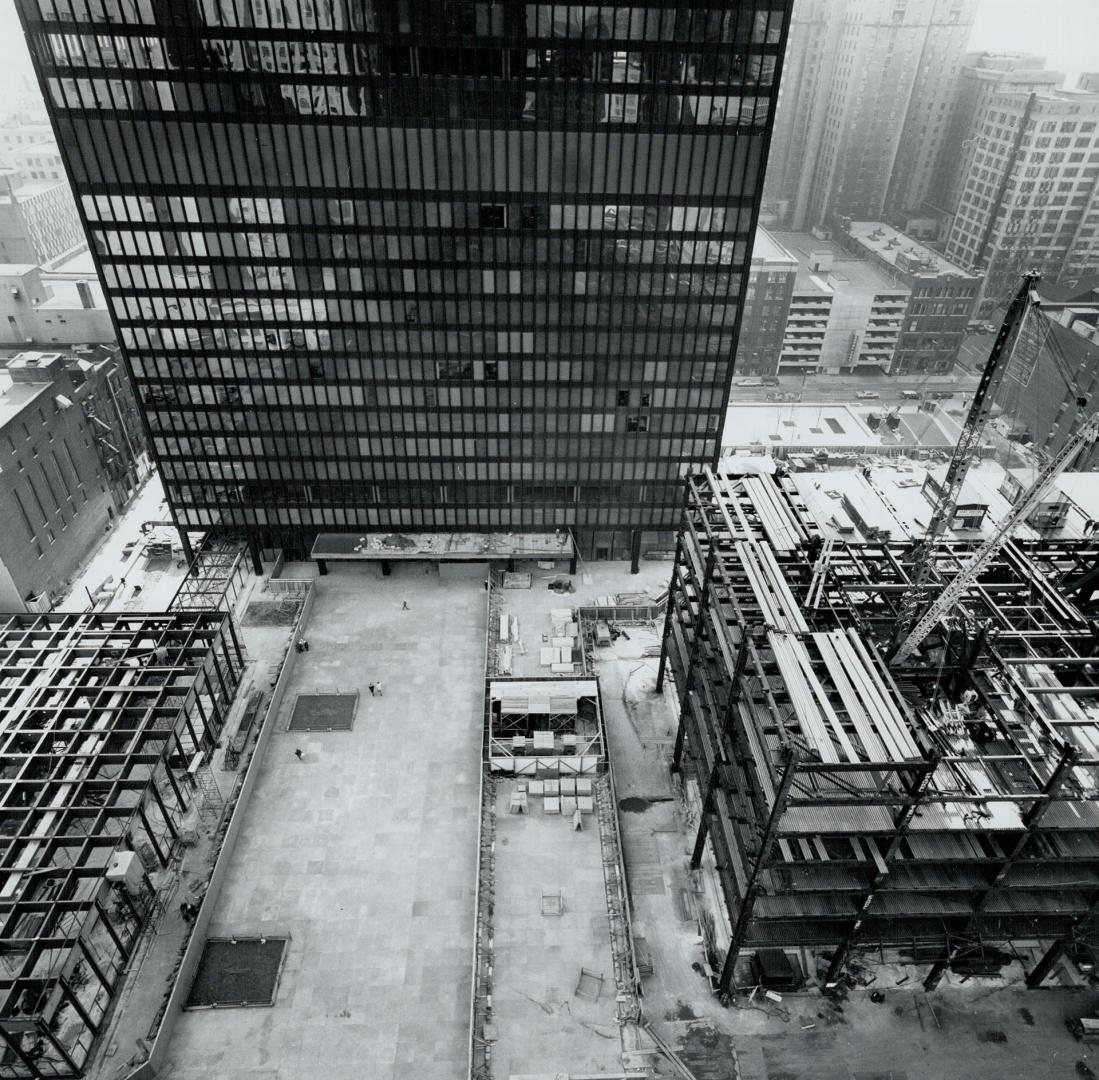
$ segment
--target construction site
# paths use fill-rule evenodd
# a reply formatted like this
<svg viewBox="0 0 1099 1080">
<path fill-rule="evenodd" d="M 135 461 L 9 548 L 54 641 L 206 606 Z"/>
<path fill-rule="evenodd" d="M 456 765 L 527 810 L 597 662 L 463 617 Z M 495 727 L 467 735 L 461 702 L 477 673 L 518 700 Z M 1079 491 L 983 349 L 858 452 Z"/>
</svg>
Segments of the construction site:
<svg viewBox="0 0 1099 1080">
<path fill-rule="evenodd" d="M 930 472 L 900 461 L 824 473 L 713 467 L 687 477 L 675 551 L 630 563 L 585 562 L 569 534 L 324 537 L 309 563 L 250 558 L 243 543 L 198 538 L 192 564 L 148 592 L 166 611 L 133 612 L 140 564 L 127 563 L 128 591 L 83 614 L 6 616 L 0 636 L 0 689 L 7 771 L 0 1077 L 204 1080 L 210 1076 L 305 1077 L 321 1062 L 330 1080 L 374 1076 L 652 1080 L 905 1080 L 899 1060 L 945 1080 L 1088 1076 L 1099 929 L 1099 649 L 1092 596 L 1099 585 L 1099 492 L 1090 474 L 1068 471 L 1099 430 L 1087 411 L 1054 455 L 1013 470 L 976 462 L 998 378 L 1035 336 L 1029 280 L 1002 327 L 949 463 Z"/>
</svg>

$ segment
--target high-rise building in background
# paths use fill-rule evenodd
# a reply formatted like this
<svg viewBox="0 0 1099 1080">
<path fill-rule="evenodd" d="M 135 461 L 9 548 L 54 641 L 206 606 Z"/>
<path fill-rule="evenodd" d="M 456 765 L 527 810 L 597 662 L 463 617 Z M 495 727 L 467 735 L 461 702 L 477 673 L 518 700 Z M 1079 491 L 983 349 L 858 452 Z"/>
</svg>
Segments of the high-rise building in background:
<svg viewBox="0 0 1099 1080">
<path fill-rule="evenodd" d="M 1087 89 L 1089 76 L 1083 76 L 1077 90 L 996 88 L 974 125 L 960 170 L 963 174 L 944 253 L 949 259 L 980 272 L 984 280 L 979 302 L 983 312 L 1002 306 L 1024 272 L 1036 268 L 1051 282 L 1092 272 L 1099 263 L 1099 89 Z"/>
<path fill-rule="evenodd" d="M 172 510 L 180 525 L 244 531 L 259 544 L 303 552 L 319 531 L 574 529 L 584 551 L 617 557 L 666 544 L 679 513 L 682 473 L 716 457 L 791 0 L 743 0 L 711 7 L 607 5 L 586 8 L 516 3 L 338 0 L 137 3 L 121 8 L 73 0 L 19 1 L 21 15 L 151 433 Z"/>
<path fill-rule="evenodd" d="M 809 196 L 815 173 L 814 167 L 824 135 L 839 35 L 842 24 L 842 0 L 795 0 L 792 14 L 782 80 L 775 110 L 774 131 L 763 195 L 763 218 L 799 229 L 806 228 Z"/>
<path fill-rule="evenodd" d="M 958 72 L 976 12 L 977 0 L 806 0 L 796 5 L 790 36 L 791 48 L 788 70 L 794 73 L 781 94 L 775 125 L 776 158 L 765 187 L 766 220 L 798 230 L 837 223 L 841 218 L 898 219 L 923 203 L 935 177 L 935 165 L 947 130 Z"/>
<path fill-rule="evenodd" d="M 998 54 L 978 52 L 966 55 L 959 73 L 953 108 L 935 172 L 935 180 L 927 195 L 929 209 L 942 218 L 941 234 L 943 238 L 948 234 L 951 218 L 956 211 L 974 156 L 979 149 L 979 132 L 992 99 L 996 94 L 1007 92 L 1029 93 L 1057 89 L 1064 81 L 1063 73 L 1045 70 L 1045 58 L 1025 53 Z"/>
</svg>

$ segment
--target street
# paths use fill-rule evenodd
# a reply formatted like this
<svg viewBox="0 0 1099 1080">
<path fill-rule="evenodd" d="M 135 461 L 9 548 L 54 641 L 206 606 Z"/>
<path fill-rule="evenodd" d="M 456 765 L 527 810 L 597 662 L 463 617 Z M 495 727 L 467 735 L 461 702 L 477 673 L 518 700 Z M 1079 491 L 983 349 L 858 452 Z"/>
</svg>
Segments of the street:
<svg viewBox="0 0 1099 1080">
<path fill-rule="evenodd" d="M 892 405 L 904 400 L 901 392 L 919 390 L 926 398 L 929 392 L 944 391 L 954 392 L 953 404 L 958 404 L 969 399 L 979 382 L 980 374 L 994 340 L 991 334 L 969 335 L 961 345 L 955 370 L 948 374 L 891 376 L 875 373 L 835 375 L 780 375 L 778 386 L 739 386 L 741 380 L 734 377 L 731 396 L 732 403 L 769 402 L 781 403 L 783 394 L 797 394 L 795 400 L 803 402 L 832 402 L 857 403 L 856 392 L 865 391 L 876 393 L 878 398 L 864 400 L 865 405 L 877 401 Z"/>
</svg>

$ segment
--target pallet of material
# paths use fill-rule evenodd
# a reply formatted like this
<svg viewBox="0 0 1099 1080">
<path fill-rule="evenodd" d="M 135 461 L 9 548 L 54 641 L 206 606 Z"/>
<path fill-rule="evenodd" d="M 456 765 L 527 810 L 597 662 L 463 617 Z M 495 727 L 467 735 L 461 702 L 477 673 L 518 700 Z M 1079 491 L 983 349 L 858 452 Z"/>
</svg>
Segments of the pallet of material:
<svg viewBox="0 0 1099 1080">
<path fill-rule="evenodd" d="M 508 589 L 530 589 L 532 584 L 532 574 L 528 572 L 505 572 L 503 580 L 503 588 Z"/>
</svg>

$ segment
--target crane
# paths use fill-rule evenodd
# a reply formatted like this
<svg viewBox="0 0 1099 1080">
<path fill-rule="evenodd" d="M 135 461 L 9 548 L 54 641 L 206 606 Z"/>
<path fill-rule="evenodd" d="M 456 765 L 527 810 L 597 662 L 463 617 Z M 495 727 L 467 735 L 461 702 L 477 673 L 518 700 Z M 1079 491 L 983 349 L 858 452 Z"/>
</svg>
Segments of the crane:
<svg viewBox="0 0 1099 1080">
<path fill-rule="evenodd" d="M 1030 488 L 1017 501 L 995 530 L 974 554 L 970 562 L 942 591 L 899 644 L 891 660 L 892 664 L 899 664 L 908 659 L 938 622 L 949 612 L 1006 541 L 1015 525 L 1026 517 L 1039 502 L 1051 482 L 1086 443 L 1099 437 L 1099 412 L 1091 415 L 1042 470 Z"/>
<path fill-rule="evenodd" d="M 926 533 L 914 546 L 908 586 L 901 600 L 888 655 L 891 663 L 897 662 L 899 646 L 911 639 L 912 628 L 933 599 L 931 574 L 935 545 L 953 519 L 968 471 L 976 453 L 981 435 L 993 408 L 995 395 L 1011 357 L 1023 335 L 1028 314 L 1040 303 L 1035 288 L 1040 278 L 1038 272 L 1030 271 L 1024 275 L 1021 284 L 1010 304 L 977 387 L 953 453 Z"/>
</svg>

